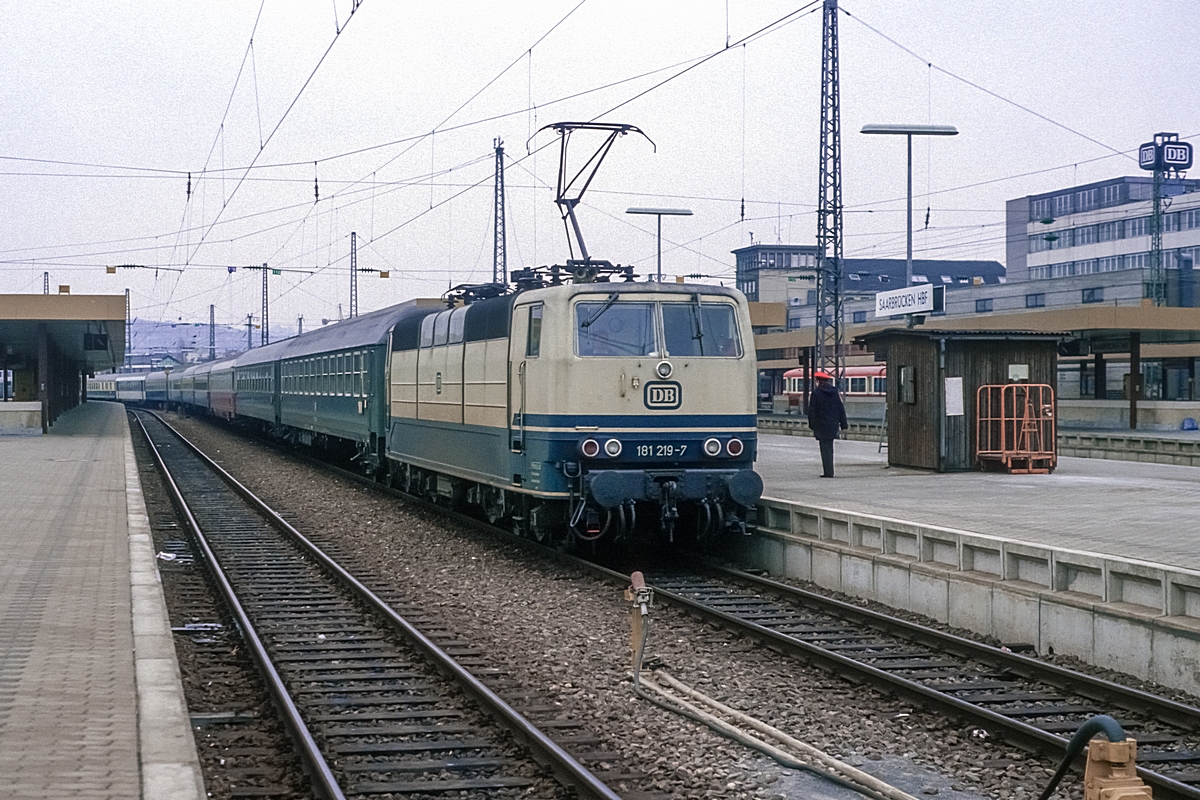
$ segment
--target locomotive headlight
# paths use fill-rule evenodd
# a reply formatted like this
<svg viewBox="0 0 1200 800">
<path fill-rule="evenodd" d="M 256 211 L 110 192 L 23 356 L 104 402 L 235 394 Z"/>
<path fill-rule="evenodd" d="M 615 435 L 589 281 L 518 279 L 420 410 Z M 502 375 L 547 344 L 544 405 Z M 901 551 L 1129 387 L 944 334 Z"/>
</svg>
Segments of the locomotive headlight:
<svg viewBox="0 0 1200 800">
<path fill-rule="evenodd" d="M 715 438 L 708 438 L 703 445 L 703 449 L 706 455 L 713 457 L 720 455 L 722 448 L 721 442 Z"/>
<path fill-rule="evenodd" d="M 730 457 L 739 457 L 744 451 L 744 444 L 739 438 L 731 438 L 726 444 L 726 451 Z"/>
<path fill-rule="evenodd" d="M 615 458 L 621 454 L 622 450 L 622 444 L 619 440 L 615 439 L 608 439 L 604 445 L 604 449 L 608 456 Z"/>
<path fill-rule="evenodd" d="M 600 444 L 597 440 L 589 438 L 583 441 L 580 445 L 580 450 L 583 455 L 588 458 L 595 458 L 600 454 L 601 448 Z"/>
<path fill-rule="evenodd" d="M 655 368 L 656 373 L 660 379 L 665 380 L 671 376 L 673 372 L 673 367 L 671 363 L 665 360 L 658 362 Z"/>
</svg>

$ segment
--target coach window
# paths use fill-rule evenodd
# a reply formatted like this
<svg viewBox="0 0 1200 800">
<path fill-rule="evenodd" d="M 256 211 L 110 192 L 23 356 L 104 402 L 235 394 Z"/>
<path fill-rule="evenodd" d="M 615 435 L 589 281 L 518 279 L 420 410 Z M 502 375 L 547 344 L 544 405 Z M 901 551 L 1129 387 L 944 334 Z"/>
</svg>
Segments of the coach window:
<svg viewBox="0 0 1200 800">
<path fill-rule="evenodd" d="M 447 344 L 448 339 L 449 319 L 452 311 L 443 311 L 436 315 L 435 319 L 434 328 L 433 345 L 438 346 Z"/>
<path fill-rule="evenodd" d="M 542 304 L 533 305 L 528 308 L 528 319 L 527 338 L 526 357 L 535 358 L 540 355 L 540 344 L 542 324 L 543 306 Z"/>
<path fill-rule="evenodd" d="M 464 331 L 465 315 L 467 310 L 466 305 L 453 310 L 450 314 L 449 323 L 448 344 L 455 344 L 463 342 L 464 338 Z"/>
</svg>

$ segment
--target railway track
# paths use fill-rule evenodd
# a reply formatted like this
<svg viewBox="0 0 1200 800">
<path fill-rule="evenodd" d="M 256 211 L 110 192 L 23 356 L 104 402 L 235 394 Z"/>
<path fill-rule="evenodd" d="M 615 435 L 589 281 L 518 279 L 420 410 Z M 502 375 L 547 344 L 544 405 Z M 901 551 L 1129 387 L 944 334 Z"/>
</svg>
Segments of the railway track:
<svg viewBox="0 0 1200 800">
<path fill-rule="evenodd" d="M 1056 759 L 1064 755 L 1069 738 L 1086 718 L 1099 713 L 1114 715 L 1139 743 L 1139 774 L 1159 796 L 1200 800 L 1200 708 L 913 623 L 757 576 L 711 564 L 697 564 L 694 569 L 644 569 L 659 601 L 671 602 L 727 629 L 756 638 L 774 648 L 829 667 L 850 680 L 862 682 L 965 721 L 988 733 Z M 546 557 L 605 577 L 617 585 L 628 585 L 628 576 L 600 565 L 546 548 L 474 518 L 387 487 L 341 468 L 323 465 L 338 474 L 442 513 L 459 521 L 540 551 Z"/>
<path fill-rule="evenodd" d="M 1062 757 L 1070 736 L 1093 714 L 1112 714 L 1138 742 L 1139 776 L 1154 788 L 1155 796 L 1200 799 L 1200 709 L 1132 688 L 956 636 L 761 577 L 711 564 L 694 569 L 646 571 L 657 598 L 679 605 L 708 620 L 766 642 L 772 647 L 828 666 L 848 678 L 870 684 L 979 726 L 983 730 L 1055 757 Z"/>
<path fill-rule="evenodd" d="M 377 795 L 430 796 L 455 792 L 467 797 L 600 798 L 618 800 L 617 794 L 447 652 L 467 662 L 483 657 L 469 645 L 443 636 L 443 648 L 325 555 L 152 414 L 136 412 L 167 485 L 221 591 L 285 721 L 318 796 L 333 798 Z"/>
</svg>

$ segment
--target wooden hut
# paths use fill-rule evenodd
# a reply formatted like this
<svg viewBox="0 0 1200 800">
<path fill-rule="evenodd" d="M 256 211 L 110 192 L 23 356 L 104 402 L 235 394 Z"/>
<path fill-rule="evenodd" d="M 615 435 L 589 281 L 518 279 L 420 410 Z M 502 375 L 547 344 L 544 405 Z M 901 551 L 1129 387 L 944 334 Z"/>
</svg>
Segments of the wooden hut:
<svg viewBox="0 0 1200 800">
<path fill-rule="evenodd" d="M 1011 331 L 953 331 L 918 328 L 895 328 L 869 333 L 855 339 L 887 366 L 887 399 L 888 456 L 890 465 L 931 469 L 943 472 L 969 470 L 976 468 L 976 398 L 979 386 L 1019 382 L 1056 386 L 1058 345 L 1067 338 L 1067 334 Z"/>
</svg>

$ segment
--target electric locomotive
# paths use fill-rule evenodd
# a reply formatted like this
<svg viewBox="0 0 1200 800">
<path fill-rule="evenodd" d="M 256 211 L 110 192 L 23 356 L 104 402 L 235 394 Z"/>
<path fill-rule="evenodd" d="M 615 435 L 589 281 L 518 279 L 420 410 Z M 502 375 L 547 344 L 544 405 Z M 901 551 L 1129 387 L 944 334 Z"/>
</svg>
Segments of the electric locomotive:
<svg viewBox="0 0 1200 800">
<path fill-rule="evenodd" d="M 394 480 L 407 491 L 481 509 L 491 521 L 508 521 L 515 530 L 539 539 L 618 539 L 655 530 L 670 540 L 679 532 L 704 540 L 727 530 L 748 531 L 763 484 L 752 468 L 756 453 L 755 362 L 747 303 L 738 291 L 722 288 L 604 280 L 567 283 L 522 270 L 518 293 L 479 299 L 441 311 L 400 321 L 393 331 L 390 371 L 390 422 L 386 443 Z"/>
</svg>

